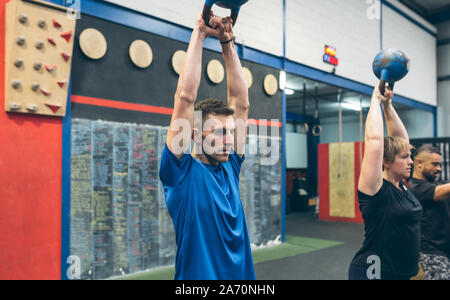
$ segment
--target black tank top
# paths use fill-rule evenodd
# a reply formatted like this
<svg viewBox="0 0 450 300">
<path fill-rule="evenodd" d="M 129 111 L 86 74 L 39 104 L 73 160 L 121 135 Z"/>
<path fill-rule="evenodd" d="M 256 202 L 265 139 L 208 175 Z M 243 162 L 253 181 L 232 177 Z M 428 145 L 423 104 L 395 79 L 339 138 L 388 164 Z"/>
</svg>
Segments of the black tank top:
<svg viewBox="0 0 450 300">
<path fill-rule="evenodd" d="M 352 265 L 365 268 L 370 267 L 366 259 L 372 255 L 376 255 L 380 258 L 381 266 L 381 279 L 400 278 L 411 277 L 417 274 L 418 270 L 420 239 L 420 226 L 423 210 L 421 205 L 417 199 L 410 193 L 404 184 L 400 183 L 401 191 L 388 181 L 383 179 L 383 184 L 380 190 L 374 196 L 370 196 L 358 191 L 358 197 L 360 209 L 364 220 L 365 228 L 365 238 L 362 249 L 359 250 L 352 261 Z"/>
</svg>

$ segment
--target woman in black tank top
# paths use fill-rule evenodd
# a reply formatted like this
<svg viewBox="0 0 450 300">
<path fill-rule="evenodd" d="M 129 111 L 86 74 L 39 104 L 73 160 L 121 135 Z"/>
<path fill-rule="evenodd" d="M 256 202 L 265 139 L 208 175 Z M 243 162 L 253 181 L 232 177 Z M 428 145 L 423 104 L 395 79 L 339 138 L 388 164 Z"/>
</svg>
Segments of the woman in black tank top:
<svg viewBox="0 0 450 300">
<path fill-rule="evenodd" d="M 408 190 L 402 181 L 410 177 L 412 163 L 408 133 L 392 105 L 393 92 L 387 86 L 385 95 L 381 95 L 378 86 L 374 88 L 370 109 L 366 120 L 365 143 L 365 151 L 358 186 L 358 198 L 365 225 L 365 239 L 362 247 L 355 256 L 350 266 L 349 275 L 349 280 L 357 280 L 380 279 L 385 280 L 394 279 L 407 280 L 418 273 L 420 233 L 420 222 L 422 214 L 422 208 L 419 202 Z M 383 118 L 380 104 L 382 104 L 388 133 L 388 137 L 384 138 Z"/>
</svg>

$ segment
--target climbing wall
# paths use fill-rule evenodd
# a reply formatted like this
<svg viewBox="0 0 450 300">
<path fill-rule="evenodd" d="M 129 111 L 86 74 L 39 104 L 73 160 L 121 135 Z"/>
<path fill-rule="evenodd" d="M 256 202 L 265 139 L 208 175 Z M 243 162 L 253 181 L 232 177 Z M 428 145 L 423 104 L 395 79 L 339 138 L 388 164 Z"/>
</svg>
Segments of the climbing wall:
<svg viewBox="0 0 450 300">
<path fill-rule="evenodd" d="M 10 112 L 57 116 L 64 116 L 66 111 L 66 105 L 68 93 L 68 85 L 71 67 L 71 62 L 76 19 L 65 8 L 41 1 L 21 0 L 12 0 L 7 4 L 6 37 L 5 111 Z"/>
</svg>

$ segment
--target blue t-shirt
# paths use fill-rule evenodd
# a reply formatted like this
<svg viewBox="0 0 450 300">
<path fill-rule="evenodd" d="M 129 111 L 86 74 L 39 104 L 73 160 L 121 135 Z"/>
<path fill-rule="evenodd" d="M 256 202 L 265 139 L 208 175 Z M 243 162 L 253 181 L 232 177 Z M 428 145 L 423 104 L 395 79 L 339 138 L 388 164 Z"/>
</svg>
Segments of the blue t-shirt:
<svg viewBox="0 0 450 300">
<path fill-rule="evenodd" d="M 248 280 L 255 279 L 254 269 L 246 222 L 239 192 L 239 177 L 240 169 L 244 159 L 235 154 L 230 154 L 228 162 L 213 166 L 207 165 L 194 158 L 189 154 L 183 155 L 180 161 L 165 145 L 162 155 L 159 175 L 163 184 L 166 203 L 174 225 L 176 235 L 177 249 L 175 265 L 175 279 L 182 280 Z"/>
</svg>

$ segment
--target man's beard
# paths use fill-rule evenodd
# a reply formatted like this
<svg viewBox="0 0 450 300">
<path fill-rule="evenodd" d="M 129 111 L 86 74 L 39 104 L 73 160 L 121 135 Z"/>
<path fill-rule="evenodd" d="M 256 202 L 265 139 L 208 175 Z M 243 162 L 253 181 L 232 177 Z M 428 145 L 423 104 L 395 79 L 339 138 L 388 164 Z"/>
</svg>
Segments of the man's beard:
<svg viewBox="0 0 450 300">
<path fill-rule="evenodd" d="M 213 157 L 213 156 L 207 153 L 204 148 L 202 144 L 202 148 L 203 154 L 206 158 L 208 161 L 210 165 L 220 164 L 221 162 Z M 227 153 L 222 153 L 225 154 Z"/>
<path fill-rule="evenodd" d="M 438 173 L 435 177 L 434 174 L 436 173 L 423 172 L 423 176 L 430 182 L 434 182 L 437 179 L 438 175 Z"/>
<path fill-rule="evenodd" d="M 210 165 L 214 165 L 220 163 L 220 162 L 216 160 L 216 159 L 209 155 L 205 152 L 204 151 L 204 155 L 208 161 Z"/>
</svg>

